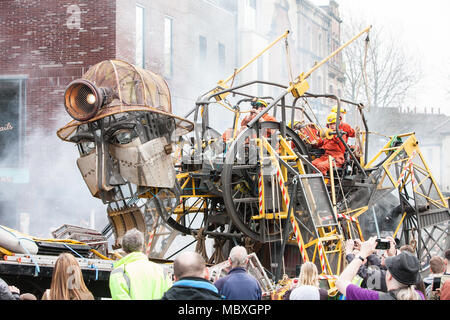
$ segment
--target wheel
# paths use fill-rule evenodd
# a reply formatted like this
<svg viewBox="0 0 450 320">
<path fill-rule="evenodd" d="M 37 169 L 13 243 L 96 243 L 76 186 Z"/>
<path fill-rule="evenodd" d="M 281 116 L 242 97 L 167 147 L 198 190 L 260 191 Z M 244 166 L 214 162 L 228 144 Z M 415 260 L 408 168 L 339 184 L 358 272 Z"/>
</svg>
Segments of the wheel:
<svg viewBox="0 0 450 320">
<path fill-rule="evenodd" d="M 247 127 L 232 144 L 227 152 L 222 174 L 222 184 L 223 198 L 226 210 L 234 225 L 245 235 L 256 241 L 264 243 L 269 242 L 279 241 L 282 235 L 284 219 L 252 219 L 252 217 L 257 216 L 259 212 L 259 192 L 258 187 L 260 171 L 260 151 L 255 142 L 255 131 Z M 267 139 L 278 153 L 281 149 L 278 139 L 281 135 L 279 122 L 260 122 L 261 130 L 261 136 L 267 136 Z M 286 130 L 286 141 L 290 144 L 293 151 L 304 156 L 309 160 L 309 156 L 306 148 L 303 142 L 293 130 L 287 127 Z M 277 206 L 281 197 L 279 192 L 273 193 L 272 208 Z M 273 181 L 266 181 L 267 177 L 265 176 L 264 181 L 274 186 L 278 184 Z"/>
<path fill-rule="evenodd" d="M 154 208 L 158 215 L 171 230 L 171 234 L 180 234 L 191 236 L 193 239 L 186 238 L 182 243 L 188 246 L 197 241 L 196 250 L 205 257 L 206 262 L 213 264 L 223 262 L 228 256 L 229 250 L 231 243 L 241 239 L 242 235 L 230 222 L 230 218 L 226 215 L 222 199 L 214 196 L 192 196 L 181 197 L 180 201 L 175 201 L 175 197 L 170 190 L 162 190 L 153 198 Z M 207 243 L 207 238 L 214 242 Z M 210 256 L 209 249 L 213 250 Z M 179 242 L 177 246 L 182 246 Z M 171 204 L 175 203 L 174 207 Z"/>
<path fill-rule="evenodd" d="M 154 203 L 158 213 L 166 223 L 168 225 L 175 230 L 187 235 L 197 235 L 200 229 L 211 232 L 215 230 L 218 232 L 225 232 L 226 227 L 229 223 L 229 219 L 224 212 L 224 206 L 221 199 L 213 196 L 204 195 L 194 196 L 195 195 L 183 196 L 178 199 L 171 190 L 163 190 L 156 195 Z"/>
<path fill-rule="evenodd" d="M 195 139 L 191 139 L 184 137 L 178 143 L 175 151 L 177 162 L 177 176 L 175 188 L 159 191 L 155 198 L 155 206 L 159 214 L 170 227 L 184 234 L 195 235 L 202 229 L 208 231 L 224 232 L 229 220 L 225 213 L 221 193 L 218 191 L 223 160 L 223 142 L 220 133 L 213 129 L 207 127 L 203 135 L 201 143 L 195 143 Z"/>
<path fill-rule="evenodd" d="M 406 217 L 401 227 L 400 242 L 401 246 L 406 244 L 411 245 L 416 252 L 418 258 L 421 263 L 421 271 L 424 271 L 428 269 L 430 265 L 430 259 L 434 256 L 442 256 L 448 247 L 448 241 L 450 233 L 450 222 L 445 222 L 428 226 L 419 226 L 418 217 L 414 213 Z"/>
</svg>

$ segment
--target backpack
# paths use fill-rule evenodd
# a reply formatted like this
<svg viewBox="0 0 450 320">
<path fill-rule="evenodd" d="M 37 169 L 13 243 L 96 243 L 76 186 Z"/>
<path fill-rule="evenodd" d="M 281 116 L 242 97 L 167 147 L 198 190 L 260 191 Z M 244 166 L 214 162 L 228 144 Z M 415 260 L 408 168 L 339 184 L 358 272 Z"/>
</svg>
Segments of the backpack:
<svg viewBox="0 0 450 320">
<path fill-rule="evenodd" d="M 396 290 L 394 290 L 386 292 L 379 292 L 379 300 L 397 300 L 397 292 L 400 290 L 398 289 Z"/>
<path fill-rule="evenodd" d="M 401 289 L 395 289 L 397 290 L 393 290 L 386 292 L 379 292 L 379 300 L 397 300 L 397 294 Z"/>
</svg>

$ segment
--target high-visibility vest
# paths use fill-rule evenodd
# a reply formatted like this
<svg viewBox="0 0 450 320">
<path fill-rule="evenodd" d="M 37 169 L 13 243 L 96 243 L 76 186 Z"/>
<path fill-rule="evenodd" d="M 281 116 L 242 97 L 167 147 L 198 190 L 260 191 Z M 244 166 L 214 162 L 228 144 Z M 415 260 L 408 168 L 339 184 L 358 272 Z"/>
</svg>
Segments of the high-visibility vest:
<svg viewBox="0 0 450 320">
<path fill-rule="evenodd" d="M 152 262 L 141 252 L 134 252 L 129 254 L 114 264 L 114 268 L 110 275 L 109 283 L 111 292 L 111 296 L 113 300 L 152 300 L 161 299 L 164 293 L 172 286 L 172 282 L 162 267 Z"/>
</svg>

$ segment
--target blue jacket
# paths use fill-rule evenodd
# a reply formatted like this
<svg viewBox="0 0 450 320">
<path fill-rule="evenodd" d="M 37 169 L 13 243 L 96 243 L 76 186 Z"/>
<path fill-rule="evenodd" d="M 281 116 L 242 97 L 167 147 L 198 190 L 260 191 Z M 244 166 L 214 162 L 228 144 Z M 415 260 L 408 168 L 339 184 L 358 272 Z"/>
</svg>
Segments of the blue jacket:
<svg viewBox="0 0 450 320">
<path fill-rule="evenodd" d="M 244 267 L 238 267 L 230 270 L 227 276 L 217 280 L 214 284 L 217 288 L 219 290 L 219 294 L 223 296 L 227 300 L 261 300 L 262 292 L 258 282 L 253 276 L 248 274 Z"/>
</svg>

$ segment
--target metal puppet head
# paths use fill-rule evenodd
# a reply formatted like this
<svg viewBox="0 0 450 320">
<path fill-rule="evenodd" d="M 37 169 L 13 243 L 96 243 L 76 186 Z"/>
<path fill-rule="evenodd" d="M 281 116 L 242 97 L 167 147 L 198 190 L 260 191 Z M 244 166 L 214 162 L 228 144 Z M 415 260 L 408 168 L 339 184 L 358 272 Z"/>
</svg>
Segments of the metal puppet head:
<svg viewBox="0 0 450 320">
<path fill-rule="evenodd" d="M 193 123 L 172 114 L 170 91 L 164 79 L 159 75 L 119 60 L 107 60 L 91 67 L 81 78 L 70 83 L 65 92 L 65 109 L 74 120 L 58 130 L 57 134 L 62 140 L 76 143 L 80 154 L 77 164 L 87 186 L 93 196 L 101 199 L 108 207 L 108 216 L 114 227 L 117 245 L 125 232 L 133 227 L 147 234 L 148 224 L 153 224 L 152 217 L 147 217 L 143 208 L 137 205 L 139 196 L 153 188 L 173 188 L 176 180 L 172 157 L 172 144 L 178 136 L 188 133 L 193 129 Z"/>
</svg>

